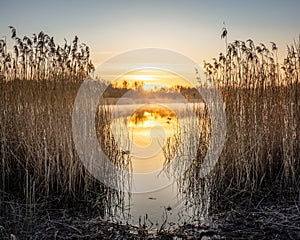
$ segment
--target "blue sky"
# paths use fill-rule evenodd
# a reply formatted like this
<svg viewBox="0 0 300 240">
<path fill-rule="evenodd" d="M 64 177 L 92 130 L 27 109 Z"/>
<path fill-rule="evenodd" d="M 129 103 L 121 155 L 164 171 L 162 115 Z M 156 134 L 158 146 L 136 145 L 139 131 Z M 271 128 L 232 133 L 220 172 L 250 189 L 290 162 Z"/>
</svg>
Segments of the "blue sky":
<svg viewBox="0 0 300 240">
<path fill-rule="evenodd" d="M 286 45 L 291 43 L 300 35 L 300 1 L 296 0 L 274 1 L 238 1 L 230 0 L 224 1 L 192 0 L 182 1 L 172 0 L 158 1 L 154 0 L 150 1 L 93 0 L 85 1 L 70 0 L 54 1 L 40 1 L 29 0 L 25 1 L 7 0 L 1 0 L 0 19 L 0 37 L 5 35 L 10 36 L 9 25 L 16 27 L 18 35 L 22 37 L 26 35 L 30 36 L 34 33 L 41 31 L 53 36 L 57 43 L 63 43 L 64 37 L 70 42 L 77 34 L 80 40 L 90 46 L 93 60 L 96 65 L 116 54 L 132 49 L 148 47 L 158 47 L 174 50 L 194 59 L 202 65 L 203 60 L 211 61 L 212 57 L 217 57 L 220 51 L 224 51 L 224 42 L 220 38 L 221 30 L 225 21 L 228 32 L 229 41 L 252 39 L 257 43 L 263 42 L 268 45 L 271 40 L 279 45 L 279 55 L 284 56 Z"/>
</svg>

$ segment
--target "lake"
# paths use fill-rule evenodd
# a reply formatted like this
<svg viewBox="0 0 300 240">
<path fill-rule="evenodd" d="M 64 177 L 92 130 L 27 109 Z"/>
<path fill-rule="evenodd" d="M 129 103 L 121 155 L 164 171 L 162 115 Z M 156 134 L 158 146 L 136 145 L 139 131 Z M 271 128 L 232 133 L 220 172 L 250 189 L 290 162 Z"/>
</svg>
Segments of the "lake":
<svg viewBox="0 0 300 240">
<path fill-rule="evenodd" d="M 195 191 L 189 183 L 189 180 L 195 176 L 187 176 L 194 166 L 191 160 L 199 158 L 198 153 L 201 145 L 206 146 L 208 139 L 202 136 L 207 136 L 207 129 L 203 129 L 203 124 L 207 124 L 203 114 L 204 110 L 204 105 L 202 102 L 198 103 L 157 103 L 156 102 L 141 104 L 125 104 L 109 105 L 112 117 L 110 122 L 112 134 L 123 154 L 127 156 L 130 162 L 130 185 L 131 193 L 126 193 L 123 197 L 124 204 L 121 208 L 116 206 L 112 214 L 106 217 L 115 221 L 127 222 L 134 225 L 145 224 L 150 227 L 157 228 L 163 225 L 178 225 L 186 223 L 191 223 L 195 224 L 207 218 L 207 209 L 209 201 L 209 196 L 204 196 L 200 200 L 191 193 Z M 194 181 L 193 188 L 197 187 Z"/>
</svg>

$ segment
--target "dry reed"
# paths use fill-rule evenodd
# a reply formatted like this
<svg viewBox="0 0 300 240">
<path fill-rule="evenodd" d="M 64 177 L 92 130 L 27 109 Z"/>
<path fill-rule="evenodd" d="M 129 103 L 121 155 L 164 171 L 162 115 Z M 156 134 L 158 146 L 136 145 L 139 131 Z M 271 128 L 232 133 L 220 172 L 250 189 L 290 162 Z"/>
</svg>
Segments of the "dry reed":
<svg viewBox="0 0 300 240">
<path fill-rule="evenodd" d="M 95 180 L 84 168 L 76 153 L 72 137 L 71 119 L 73 103 L 81 81 L 93 68 L 90 61 L 88 48 L 84 45 L 78 46 L 78 38 L 74 38 L 73 45 L 66 44 L 62 47 L 54 45 L 53 39 L 42 33 L 32 39 L 24 37 L 22 40 L 16 37 L 15 30 L 11 28 L 16 43 L 14 55 L 6 52 L 4 41 L 0 42 L 1 61 L 0 106 L 0 183 L 1 203 L 13 197 L 26 204 L 29 216 L 33 214 L 38 203 L 52 201 L 66 206 L 73 202 L 82 202 L 94 210 L 98 206 L 100 212 L 116 201 L 120 201 L 119 193 L 104 186 Z M 252 202 L 254 194 L 267 190 L 256 202 L 262 201 L 269 193 L 286 194 L 293 197 L 298 197 L 300 186 L 299 180 L 300 168 L 299 160 L 300 144 L 300 103 L 299 99 L 300 51 L 300 40 L 288 48 L 288 55 L 281 66 L 278 61 L 276 44 L 272 43 L 271 51 L 263 44 L 255 45 L 251 39 L 246 42 L 238 41 L 228 44 L 226 55 L 222 54 L 212 64 L 206 63 L 205 70 L 216 83 L 226 104 L 227 124 L 227 139 L 223 153 L 209 181 L 210 192 L 215 203 L 227 205 L 233 202 Z M 197 171 L 207 147 L 205 144 L 199 151 L 198 157 L 194 162 L 194 166 L 185 176 L 183 186 L 188 189 L 187 195 L 195 199 L 200 198 L 202 192 L 197 190 L 207 183 L 197 182 Z M 126 161 L 121 153 L 115 151 L 115 143 L 112 138 L 109 151 L 118 163 Z M 103 126 L 106 137 L 110 136 L 110 129 Z M 207 140 L 210 134 L 205 131 L 202 137 Z M 0 205 L 1 213 L 7 211 Z M 172 156 L 171 150 L 168 155 Z"/>
</svg>

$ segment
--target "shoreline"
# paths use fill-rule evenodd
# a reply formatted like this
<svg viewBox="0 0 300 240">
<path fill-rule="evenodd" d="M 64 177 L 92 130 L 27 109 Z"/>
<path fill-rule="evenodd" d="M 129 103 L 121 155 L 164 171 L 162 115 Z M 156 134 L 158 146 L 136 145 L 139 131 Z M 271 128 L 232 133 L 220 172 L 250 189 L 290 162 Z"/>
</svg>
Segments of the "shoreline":
<svg viewBox="0 0 300 240">
<path fill-rule="evenodd" d="M 106 221 L 98 217 L 90 217 L 75 209 L 44 209 L 32 216 L 24 214 L 24 216 L 18 215 L 19 219 L 15 216 L 11 216 L 12 218 L 0 216 L 0 235 L 1 239 L 276 239 L 300 239 L 300 220 L 299 203 L 283 201 L 281 202 L 268 202 L 265 204 L 250 208 L 244 207 L 240 207 L 214 214 L 210 218 L 211 223 L 201 223 L 199 226 L 188 224 L 181 226 L 161 226 L 156 230 L 150 229 L 148 225 L 143 223 L 138 226 L 134 226 L 124 223 L 115 223 L 111 221 Z M 8 229 L 8 226 L 13 227 L 19 225 L 19 229 L 14 231 Z M 12 202 L 5 202 L 4 204 L 11 205 L 10 208 L 13 209 Z M 15 210 L 20 212 L 23 209 L 17 209 L 15 204 Z M 24 206 L 19 205 L 20 208 L 24 208 Z"/>
</svg>

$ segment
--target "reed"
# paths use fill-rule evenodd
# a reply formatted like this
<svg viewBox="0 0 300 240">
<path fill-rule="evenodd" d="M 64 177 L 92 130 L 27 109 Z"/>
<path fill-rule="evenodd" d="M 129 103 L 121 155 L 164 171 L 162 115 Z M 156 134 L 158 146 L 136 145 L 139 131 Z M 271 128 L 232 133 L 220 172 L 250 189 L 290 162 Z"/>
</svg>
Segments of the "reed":
<svg viewBox="0 0 300 240">
<path fill-rule="evenodd" d="M 37 205 L 41 203 L 58 204 L 65 206 L 81 203 L 93 213 L 99 212 L 104 215 L 109 207 L 118 205 L 122 207 L 122 193 L 104 186 L 86 171 L 76 152 L 72 137 L 72 113 L 74 101 L 82 80 L 94 69 L 89 57 L 89 48 L 84 44 L 80 44 L 77 36 L 72 43 L 61 46 L 56 45 L 53 39 L 42 32 L 32 38 L 25 37 L 21 39 L 16 36 L 16 30 L 12 28 L 12 37 L 16 42 L 13 53 L 7 53 L 5 42 L 0 40 L 0 104 L 0 204 L 15 199 L 25 204 L 28 217 L 33 216 Z M 263 44 L 255 45 L 253 40 L 229 42 L 225 54 L 220 54 L 219 59 L 214 59 L 213 63 L 205 63 L 205 70 L 216 84 L 225 102 L 227 121 L 227 140 L 219 161 L 209 179 L 199 182 L 198 173 L 210 139 L 210 121 L 206 111 L 199 109 L 197 114 L 200 120 L 200 137 L 203 143 L 199 148 L 192 165 L 186 173 L 178 172 L 183 177 L 179 185 L 186 195 L 187 199 L 194 199 L 195 204 L 205 194 L 210 197 L 205 202 L 213 201 L 215 205 L 227 207 L 234 203 L 259 203 L 272 194 L 295 198 L 299 202 L 300 176 L 300 104 L 299 97 L 300 85 L 299 81 L 300 69 L 300 40 L 287 48 L 287 55 L 282 65 L 278 61 L 276 44 L 271 43 L 271 51 Z M 118 167 L 131 168 L 128 159 L 118 148 L 111 132 L 111 122 L 109 110 L 104 106 L 99 106 L 97 118 L 98 139 L 102 137 L 101 142 L 107 154 Z M 179 135 L 168 141 L 163 150 L 166 157 L 166 164 L 174 155 L 174 150 L 185 156 L 187 148 L 178 144 L 183 136 Z M 10 213 L 5 207 L 0 206 L 2 216 Z M 195 133 L 194 125 L 188 130 Z"/>
<path fill-rule="evenodd" d="M 54 38 L 50 36 L 42 31 L 37 34 L 33 34 L 32 37 L 24 36 L 23 38 L 18 36 L 15 28 L 10 25 L 11 35 L 12 39 L 15 43 L 13 47 L 13 52 L 7 52 L 7 43 L 2 38 L 0 41 L 0 59 L 1 63 L 0 68 L 0 79 L 9 80 L 21 79 L 24 80 L 56 80 L 65 81 L 70 80 L 74 81 L 81 80 L 90 72 L 94 70 L 94 67 L 90 58 L 90 51 L 88 46 L 84 43 L 80 43 L 79 39 L 76 35 L 73 41 L 69 43 L 66 39 L 64 45 L 59 45 L 55 43 Z"/>
<path fill-rule="evenodd" d="M 237 204 L 253 205 L 259 204 L 263 201 L 271 201 L 285 198 L 299 201 L 300 180 L 299 176 L 300 172 L 299 156 L 300 148 L 300 119 L 299 86 L 300 62 L 300 40 L 287 48 L 287 55 L 282 65 L 278 61 L 276 44 L 272 42 L 270 51 L 264 44 L 255 45 L 250 39 L 245 42 L 241 41 L 236 41 L 229 43 L 225 54 L 221 53 L 218 59 L 213 59 L 213 63 L 205 63 L 204 67 L 207 74 L 215 83 L 222 96 L 225 106 L 227 121 L 227 133 L 225 146 L 217 164 L 209 177 L 205 179 L 199 179 L 199 172 L 210 142 L 218 140 L 210 136 L 211 128 L 210 116 L 205 108 L 196 107 L 198 126 L 188 126 L 188 132 L 193 133 L 197 127 L 200 134 L 200 144 L 196 155 L 187 150 L 197 142 L 181 141 L 182 147 L 173 143 L 179 141 L 182 136 L 178 134 L 172 139 L 168 139 L 167 145 L 163 148 L 167 165 L 176 154 L 183 163 L 175 165 L 180 169 L 173 172 L 180 177 L 178 181 L 179 189 L 189 201 L 198 205 L 201 213 L 208 208 L 212 210 L 232 207 Z M 187 153 L 193 160 L 191 165 L 187 168 L 183 162 Z"/>
<path fill-rule="evenodd" d="M 299 81 L 300 67 L 300 40 L 287 48 L 288 52 L 283 64 L 278 64 L 277 49 L 275 43 L 271 42 L 271 51 L 263 44 L 255 45 L 252 40 L 243 41 L 235 41 L 229 44 L 226 55 L 221 53 L 219 59 L 215 59 L 212 64 L 206 63 L 205 68 L 210 77 L 215 81 L 221 93 L 226 106 L 227 122 L 227 140 L 222 154 L 212 176 L 212 191 L 217 202 L 221 201 L 223 205 L 232 202 L 245 202 L 250 203 L 260 201 L 274 194 L 298 199 L 299 187 L 299 161 L 300 143 L 299 139 L 300 133 Z"/>
<path fill-rule="evenodd" d="M 53 39 L 41 32 L 36 39 L 34 34 L 32 45 L 26 36 L 23 41 L 16 37 L 15 29 L 12 27 L 13 38 L 18 44 L 14 48 L 21 52 L 21 56 L 8 54 L 4 56 L 5 51 L 0 55 L 7 60 L 1 62 L 0 66 L 2 77 L 0 84 L 0 159 L 0 203 L 4 204 L 11 201 L 17 201 L 26 206 L 26 216 L 33 217 L 37 207 L 45 204 L 49 207 L 69 207 L 84 203 L 84 211 L 103 216 L 109 212 L 113 206 L 118 207 L 122 205 L 121 199 L 121 192 L 108 188 L 96 180 L 84 167 L 77 154 L 72 137 L 72 112 L 76 95 L 83 80 L 93 68 L 89 57 L 88 46 L 80 44 L 76 36 L 72 46 L 66 44 L 63 48 L 54 44 Z M 111 129 L 107 127 L 106 131 L 107 135 L 98 135 L 100 141 L 105 143 L 106 153 L 112 155 L 112 151 L 116 148 L 116 143 L 113 138 L 109 138 Z M 100 105 L 97 114 L 98 118 L 97 127 L 101 129 L 110 124 L 109 113 Z M 119 151 L 113 159 L 117 165 L 125 161 L 125 157 Z M 1 210 L 1 216 L 6 216 L 11 214 L 10 210 L 2 205 Z M 28 53 L 24 49 L 32 47 L 32 52 Z M 64 60 L 70 64 L 66 68 Z M 51 52 L 56 45 L 56 52 Z M 33 56 L 33 60 L 26 61 Z"/>
</svg>

